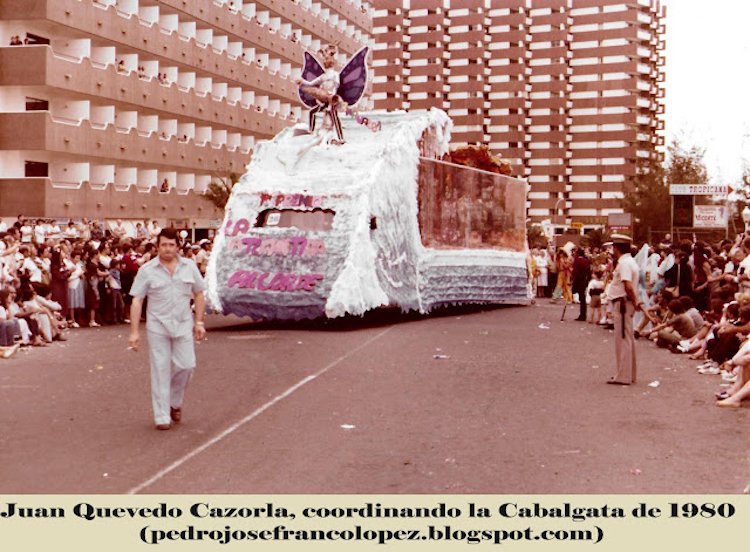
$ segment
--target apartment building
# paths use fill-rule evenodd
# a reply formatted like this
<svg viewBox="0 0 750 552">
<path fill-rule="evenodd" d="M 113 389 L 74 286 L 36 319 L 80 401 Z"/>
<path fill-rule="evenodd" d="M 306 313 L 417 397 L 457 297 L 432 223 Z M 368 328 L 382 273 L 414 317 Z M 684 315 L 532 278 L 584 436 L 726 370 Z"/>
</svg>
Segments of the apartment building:
<svg viewBox="0 0 750 552">
<path fill-rule="evenodd" d="M 360 0 L 1 0 L 0 5 L 0 217 L 15 217 L 18 213 L 43 218 L 157 219 L 164 225 L 214 227 L 223 215 L 201 195 L 213 179 L 243 173 L 256 143 L 303 119 L 294 79 L 300 75 L 304 49 L 317 50 L 322 43 L 339 42 L 341 62 L 370 41 L 371 8 Z"/>
<path fill-rule="evenodd" d="M 455 122 L 453 143 L 486 144 L 514 164 L 516 174 L 529 179 L 528 216 L 535 221 L 551 219 L 561 227 L 575 223 L 591 228 L 605 224 L 609 213 L 621 213 L 620 199 L 643 163 L 663 158 L 664 8 L 654 0 L 374 0 L 375 78 L 373 86 L 375 107 L 386 109 L 423 109 L 435 106 L 446 110 Z"/>
</svg>

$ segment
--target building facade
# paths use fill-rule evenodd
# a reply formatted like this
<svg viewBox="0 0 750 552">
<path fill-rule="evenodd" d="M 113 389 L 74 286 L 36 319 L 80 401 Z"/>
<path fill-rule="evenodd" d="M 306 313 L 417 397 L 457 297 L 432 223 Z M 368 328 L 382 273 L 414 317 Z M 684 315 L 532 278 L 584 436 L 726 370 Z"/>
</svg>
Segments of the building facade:
<svg viewBox="0 0 750 552">
<path fill-rule="evenodd" d="M 641 167 L 663 158 L 664 7 L 654 0 L 374 0 L 375 78 L 373 86 L 375 107 L 386 109 L 422 109 L 434 106 L 446 110 L 454 121 L 454 144 L 486 144 L 514 164 L 515 174 L 529 179 L 528 216 L 535 221 L 550 219 L 562 226 L 574 223 L 592 228 L 606 223 L 608 214 L 623 212 L 619 201 Z"/>
<path fill-rule="evenodd" d="M 302 112 L 294 79 L 300 75 L 304 48 L 315 52 L 323 43 L 338 42 L 341 61 L 370 42 L 372 8 L 359 0 L 1 0 L 0 5 L 0 217 L 15 217 L 18 213 L 43 218 L 158 219 L 164 224 L 211 226 L 223 215 L 201 195 L 213 180 L 243 173 L 256 143 L 301 120 Z"/>
</svg>

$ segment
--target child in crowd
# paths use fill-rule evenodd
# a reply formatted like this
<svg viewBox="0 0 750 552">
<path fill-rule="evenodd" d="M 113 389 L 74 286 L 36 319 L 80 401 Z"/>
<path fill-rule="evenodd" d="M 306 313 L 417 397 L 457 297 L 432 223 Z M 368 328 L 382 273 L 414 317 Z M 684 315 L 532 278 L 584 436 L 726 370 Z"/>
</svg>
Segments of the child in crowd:
<svg viewBox="0 0 750 552">
<path fill-rule="evenodd" d="M 122 294 L 122 288 L 120 266 L 122 261 L 118 260 L 112 260 L 110 264 L 108 283 L 111 295 L 111 302 L 113 310 L 114 318 L 115 323 L 124 323 L 129 322 L 126 317 L 124 300 Z"/>
<path fill-rule="evenodd" d="M 588 323 L 593 324 L 600 320 L 602 316 L 602 295 L 604 291 L 604 287 L 603 274 L 601 270 L 595 270 L 593 277 L 589 282 L 587 289 L 587 294 L 589 297 L 589 306 L 590 310 Z"/>
</svg>

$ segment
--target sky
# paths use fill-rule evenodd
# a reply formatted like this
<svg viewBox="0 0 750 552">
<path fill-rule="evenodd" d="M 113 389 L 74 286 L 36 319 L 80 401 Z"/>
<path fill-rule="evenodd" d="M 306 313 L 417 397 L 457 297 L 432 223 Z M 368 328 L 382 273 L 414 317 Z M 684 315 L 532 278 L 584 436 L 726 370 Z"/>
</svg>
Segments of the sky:
<svg viewBox="0 0 750 552">
<path fill-rule="evenodd" d="M 705 161 L 713 183 L 730 184 L 739 182 L 742 174 L 743 157 L 750 166 L 750 33 L 747 28 L 750 21 L 750 2 L 744 0 L 661 0 L 667 9 L 666 24 L 666 106 L 665 119 L 667 144 L 676 135 L 688 145 L 695 144 L 706 149 Z"/>
</svg>

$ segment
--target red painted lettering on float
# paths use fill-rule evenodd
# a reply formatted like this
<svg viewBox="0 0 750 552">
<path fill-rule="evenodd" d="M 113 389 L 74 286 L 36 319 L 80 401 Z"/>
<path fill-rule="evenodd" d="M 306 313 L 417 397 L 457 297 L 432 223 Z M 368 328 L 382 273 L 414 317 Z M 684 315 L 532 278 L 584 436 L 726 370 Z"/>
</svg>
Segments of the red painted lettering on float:
<svg viewBox="0 0 750 552">
<path fill-rule="evenodd" d="M 261 243 L 261 239 L 254 237 L 246 237 L 241 240 L 246 247 L 245 252 L 249 255 L 257 255 L 258 248 Z"/>
<path fill-rule="evenodd" d="M 276 273 L 272 279 L 268 287 L 269 291 L 283 291 L 287 290 L 288 282 L 289 278 L 287 274 L 283 273 Z"/>
<path fill-rule="evenodd" d="M 305 275 L 301 275 L 297 283 L 296 290 L 309 292 L 313 291 L 318 282 L 323 279 L 323 274 L 307 274 Z"/>
<path fill-rule="evenodd" d="M 272 243 L 269 249 L 269 254 L 272 255 L 287 256 L 289 252 L 290 245 L 288 240 L 284 239 L 279 239 L 277 240 L 268 240 L 272 242 Z"/>
<path fill-rule="evenodd" d="M 260 291 L 275 291 L 279 292 L 288 291 L 292 291 L 313 292 L 318 282 L 322 281 L 324 277 L 322 274 L 307 274 L 297 275 L 293 273 L 278 273 L 272 274 L 267 272 L 261 273 L 254 271 L 237 270 L 230 277 L 227 282 L 227 288 L 237 287 L 243 289 L 256 289 Z"/>
<path fill-rule="evenodd" d="M 257 289 L 261 291 L 265 291 L 269 289 L 269 285 L 265 284 L 264 280 L 271 274 L 267 272 L 263 272 L 259 277 L 257 283 Z"/>
<path fill-rule="evenodd" d="M 228 246 L 231 251 L 239 250 L 243 249 L 243 246 L 242 241 L 240 237 L 233 237 L 228 241 Z"/>
<path fill-rule="evenodd" d="M 235 236 L 238 234 L 244 234 L 248 231 L 250 226 L 248 220 L 243 218 L 237 221 L 235 225 L 234 231 L 232 235 Z"/>
<path fill-rule="evenodd" d="M 234 285 L 244 289 L 250 288 L 254 288 L 257 276 L 257 272 L 252 271 L 248 271 L 238 270 L 229 278 L 227 285 L 230 289 Z"/>
<path fill-rule="evenodd" d="M 321 240 L 309 240 L 303 254 L 304 257 L 308 257 L 322 255 L 325 251 L 325 243 Z"/>
<path fill-rule="evenodd" d="M 290 248 L 290 255 L 295 256 L 302 256 L 304 250 L 307 243 L 307 239 L 303 236 L 296 236 L 289 238 Z"/>
</svg>

